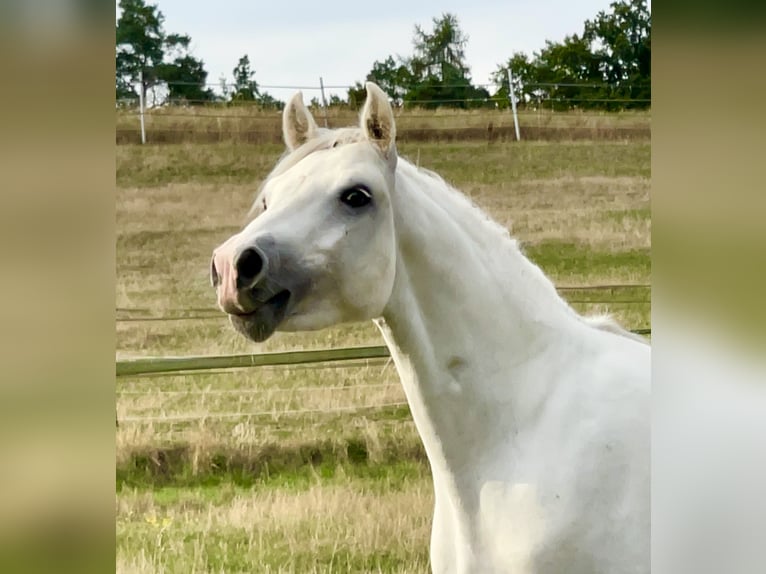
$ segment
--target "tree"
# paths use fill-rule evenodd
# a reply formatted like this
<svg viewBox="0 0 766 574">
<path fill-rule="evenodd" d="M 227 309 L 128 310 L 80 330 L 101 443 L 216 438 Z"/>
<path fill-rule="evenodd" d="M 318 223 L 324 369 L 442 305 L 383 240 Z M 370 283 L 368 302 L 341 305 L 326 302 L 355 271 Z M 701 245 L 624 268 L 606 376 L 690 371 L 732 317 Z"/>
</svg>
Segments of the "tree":
<svg viewBox="0 0 766 574">
<path fill-rule="evenodd" d="M 259 96 L 258 86 L 254 78 L 255 72 L 251 69 L 250 64 L 249 56 L 246 54 L 239 59 L 237 66 L 233 69 L 234 83 L 234 91 L 232 95 L 232 101 L 255 101 Z"/>
<path fill-rule="evenodd" d="M 412 85 L 413 77 L 406 61 L 400 57 L 395 58 L 390 55 L 384 60 L 374 62 L 371 70 L 366 76 L 366 80 L 374 82 L 388 95 L 393 105 L 398 106 L 402 104 L 405 95 Z M 360 108 L 366 97 L 366 90 L 362 83 L 356 82 L 354 86 L 349 88 L 347 92 L 347 103 L 353 109 Z"/>
<path fill-rule="evenodd" d="M 413 76 L 406 64 L 400 59 L 398 63 L 392 56 L 388 56 L 383 62 L 375 61 L 370 72 L 367 76 L 366 80 L 375 82 L 389 97 L 392 101 L 394 105 L 401 105 L 405 94 L 411 86 L 413 82 Z"/>
<path fill-rule="evenodd" d="M 472 85 L 468 78 L 454 74 L 447 74 L 443 81 L 433 76 L 429 76 L 423 81 L 418 83 L 406 93 L 405 102 L 431 109 L 439 107 L 472 108 L 494 105 L 491 101 L 489 92 L 484 88 L 478 88 Z"/>
<path fill-rule="evenodd" d="M 282 110 L 286 104 L 281 101 L 276 99 L 268 93 L 263 92 L 260 96 L 258 101 L 262 109 L 269 109 Z"/>
<path fill-rule="evenodd" d="M 211 89 L 205 87 L 208 73 L 204 69 L 203 62 L 187 54 L 174 59 L 172 63 L 161 65 L 158 75 L 168 84 L 168 101 L 183 101 L 194 104 L 214 100 L 214 95 Z"/>
<path fill-rule="evenodd" d="M 586 21 L 584 35 L 591 44 L 598 46 L 594 53 L 602 80 L 610 85 L 610 97 L 622 99 L 651 99 L 651 17 L 646 0 L 626 0 L 610 4 L 611 13 L 599 12 L 594 21 Z M 635 102 L 631 107 L 647 107 L 647 102 Z"/>
<path fill-rule="evenodd" d="M 546 46 L 536 57 L 537 79 L 536 94 L 539 100 L 548 99 L 554 109 L 566 109 L 572 107 L 603 107 L 599 97 L 600 75 L 598 69 L 598 62 L 591 52 L 590 44 L 586 38 L 575 35 L 565 37 L 563 43 L 546 42 Z"/>
<path fill-rule="evenodd" d="M 376 82 L 389 97 L 394 105 L 402 105 L 405 101 L 428 107 L 436 107 L 444 105 L 455 107 L 469 107 L 486 104 L 490 96 L 486 90 L 472 86 L 464 53 L 468 38 L 461 30 L 456 15 L 445 13 L 439 18 L 433 18 L 434 28 L 430 33 L 416 24 L 413 40 L 415 54 L 408 58 L 389 56 L 382 61 L 375 61 L 370 72 L 366 75 L 366 80 Z M 359 81 L 348 90 L 348 103 L 353 108 L 359 108 L 364 101 L 365 89 Z"/>
<path fill-rule="evenodd" d="M 143 72 L 143 84 L 141 88 L 145 97 L 147 88 L 153 83 L 153 70 L 163 61 L 165 36 L 162 26 L 164 18 L 156 6 L 146 5 L 143 0 L 120 0 L 119 5 L 121 12 L 116 28 L 116 52 L 117 98 L 138 96 L 133 87 Z"/>
<path fill-rule="evenodd" d="M 500 86 L 492 97 L 498 107 L 505 108 L 510 106 L 508 69 L 512 69 L 513 88 L 517 101 L 522 105 L 527 102 L 533 101 L 541 95 L 531 84 L 536 80 L 536 71 L 533 63 L 525 53 L 517 52 L 504 64 L 500 64 L 491 77 L 492 82 Z"/>
<path fill-rule="evenodd" d="M 188 35 L 169 34 L 163 29 L 164 17 L 156 5 L 146 4 L 144 0 L 119 0 L 120 13 L 116 28 L 116 98 L 134 98 L 138 96 L 134 86 L 140 82 L 140 89 L 145 101 L 148 89 L 160 84 L 167 84 L 169 98 L 182 98 L 188 100 L 210 100 L 213 93 L 205 89 L 206 73 L 202 61 L 192 57 L 188 52 L 191 40 Z"/>
<path fill-rule="evenodd" d="M 360 82 L 355 82 L 354 86 L 350 87 L 347 92 L 347 101 L 349 106 L 353 109 L 361 109 L 361 107 L 364 103 L 366 98 L 366 90 L 364 85 Z M 367 77 L 369 78 L 369 73 Z"/>
<path fill-rule="evenodd" d="M 388 56 L 384 61 L 375 61 L 366 79 L 377 83 L 389 97 L 394 105 L 401 105 L 407 102 L 430 108 L 446 106 L 463 108 L 494 105 L 487 90 L 472 85 L 468 66 L 465 60 L 465 48 L 469 39 L 460 28 L 457 16 L 445 12 L 441 17 L 433 18 L 433 29 L 429 32 L 416 24 L 413 39 L 414 54 L 408 58 Z M 364 101 L 365 89 L 359 81 L 348 90 L 348 103 L 353 108 L 359 108 Z"/>
<path fill-rule="evenodd" d="M 562 42 L 546 41 L 545 47 L 530 58 L 520 53 L 515 54 L 493 74 L 493 80 L 502 86 L 494 97 L 508 97 L 507 68 L 511 66 L 515 79 L 517 96 L 524 102 L 542 102 L 553 109 L 584 108 L 616 109 L 649 107 L 651 95 L 651 18 L 645 0 L 622 0 L 611 3 L 611 13 L 600 12 L 594 20 L 585 22 L 583 34 L 566 36 Z"/>
<path fill-rule="evenodd" d="M 251 67 L 249 56 L 246 54 L 239 59 L 237 66 L 233 69 L 233 86 L 228 86 L 223 78 L 221 78 L 221 84 L 224 94 L 224 99 L 232 88 L 230 102 L 251 102 L 259 105 L 264 109 L 283 109 L 285 103 L 276 99 L 271 95 L 265 92 L 261 93 L 257 83 L 254 78 L 255 72 Z"/>
<path fill-rule="evenodd" d="M 443 83 L 454 78 L 467 78 L 469 72 L 464 53 L 468 38 L 460 28 L 456 14 L 445 13 L 439 18 L 433 18 L 434 30 L 430 33 L 423 30 L 419 25 L 415 25 L 415 36 L 413 41 L 415 50 L 415 54 L 410 62 L 410 68 L 415 77 L 420 81 L 430 77 L 438 79 Z"/>
<path fill-rule="evenodd" d="M 465 108 L 491 105 L 489 92 L 483 88 L 478 88 L 472 85 L 468 66 L 465 60 L 465 48 L 469 38 L 461 31 L 456 14 L 446 13 L 439 18 L 433 18 L 433 30 L 429 33 L 416 24 L 414 40 L 415 53 L 409 61 L 409 88 L 404 98 L 405 101 L 429 108 L 444 106 Z"/>
</svg>

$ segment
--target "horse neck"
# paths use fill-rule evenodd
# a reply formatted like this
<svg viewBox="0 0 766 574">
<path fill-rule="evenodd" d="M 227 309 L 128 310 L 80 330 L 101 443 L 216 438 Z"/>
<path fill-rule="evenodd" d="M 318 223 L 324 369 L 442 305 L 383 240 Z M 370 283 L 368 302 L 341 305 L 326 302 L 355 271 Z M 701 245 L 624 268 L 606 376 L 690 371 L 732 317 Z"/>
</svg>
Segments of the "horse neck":
<svg viewBox="0 0 766 574">
<path fill-rule="evenodd" d="M 509 431 L 490 417 L 496 411 L 506 425 L 520 425 L 544 396 L 543 384 L 530 389 L 529 365 L 544 354 L 568 326 L 576 323 L 574 314 L 539 268 L 526 259 L 504 229 L 492 222 L 464 197 L 440 180 L 403 162 L 398 168 L 393 200 L 397 243 L 397 274 L 392 295 L 379 325 L 395 359 L 416 422 L 433 467 L 469 464 L 460 458 L 487 437 L 491 425 L 497 433 Z"/>
</svg>

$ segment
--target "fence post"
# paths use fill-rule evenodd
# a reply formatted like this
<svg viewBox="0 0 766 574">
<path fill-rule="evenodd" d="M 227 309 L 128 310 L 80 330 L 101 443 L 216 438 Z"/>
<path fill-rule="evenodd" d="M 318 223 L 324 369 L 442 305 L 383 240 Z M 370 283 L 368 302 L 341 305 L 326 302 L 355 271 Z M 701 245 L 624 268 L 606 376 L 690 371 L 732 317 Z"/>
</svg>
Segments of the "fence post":
<svg viewBox="0 0 766 574">
<path fill-rule="evenodd" d="M 516 139 L 518 141 L 520 141 L 520 133 L 517 113 L 515 93 L 514 92 L 512 78 L 512 72 L 510 66 L 507 70 L 508 75 L 509 89 L 509 97 L 511 104 L 514 123 Z"/>
<path fill-rule="evenodd" d="M 324 113 L 324 122 L 326 129 L 328 126 L 328 108 L 324 90 L 323 79 L 324 78 L 320 77 L 320 88 Z"/>
<path fill-rule="evenodd" d="M 139 115 L 140 119 L 141 141 L 142 145 L 146 143 L 145 129 L 144 116 L 144 91 L 143 74 L 143 70 L 139 70 Z"/>
</svg>

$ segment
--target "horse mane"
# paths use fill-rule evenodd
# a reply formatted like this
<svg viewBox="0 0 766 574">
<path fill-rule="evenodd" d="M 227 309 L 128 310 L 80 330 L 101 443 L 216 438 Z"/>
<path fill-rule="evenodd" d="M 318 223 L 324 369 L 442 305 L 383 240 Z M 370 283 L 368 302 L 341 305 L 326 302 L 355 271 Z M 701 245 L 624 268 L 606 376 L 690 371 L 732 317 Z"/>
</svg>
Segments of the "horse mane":
<svg viewBox="0 0 766 574">
<path fill-rule="evenodd" d="M 468 230 L 480 230 L 482 224 L 498 237 L 493 238 L 506 243 L 509 247 L 520 250 L 519 241 L 511 236 L 508 229 L 494 220 L 475 202 L 468 196 L 450 184 L 438 173 L 416 165 L 401 156 L 403 168 L 401 172 L 403 177 L 415 180 L 420 179 L 428 179 L 437 186 L 424 186 L 424 189 L 432 189 L 440 195 L 433 200 L 445 210 L 452 211 L 455 219 L 459 221 L 464 220 L 466 215 L 470 214 L 477 218 L 478 227 L 468 226 Z"/>
<path fill-rule="evenodd" d="M 494 232 L 491 239 L 492 245 L 505 245 L 510 249 L 523 256 L 524 251 L 518 240 L 511 236 L 509 230 L 494 220 L 477 204 L 469 197 L 448 183 L 437 173 L 415 165 L 405 159 L 402 163 L 407 176 L 414 178 L 426 177 L 438 183 L 437 192 L 441 194 L 437 200 L 440 206 L 455 209 L 454 215 L 459 219 L 463 219 L 469 214 L 473 214 L 478 220 L 475 228 L 480 228 L 479 222 Z M 577 313 L 559 294 L 554 284 L 536 265 L 535 267 L 539 272 L 539 287 L 547 288 L 558 299 L 574 314 L 589 327 L 621 336 L 649 345 L 649 341 L 644 337 L 628 330 L 621 326 L 611 315 L 606 313 L 588 316 Z M 470 230 L 475 227 L 470 225 L 466 228 Z"/>
<path fill-rule="evenodd" d="M 524 251 L 518 240 L 512 237 L 508 229 L 494 220 L 477 204 L 469 197 L 448 183 L 437 173 L 415 165 L 405 159 L 402 163 L 404 167 L 402 175 L 415 179 L 425 177 L 437 183 L 435 190 L 440 195 L 436 200 L 442 208 L 454 210 L 454 216 L 459 219 L 463 219 L 470 214 L 477 218 L 476 225 L 467 225 L 468 230 L 484 228 L 493 231 L 490 240 L 492 246 L 503 245 L 514 252 L 524 256 Z M 580 315 L 561 297 L 552 281 L 535 265 L 538 272 L 538 287 L 546 289 L 566 306 L 570 312 L 576 315 L 583 322 L 591 328 L 627 338 L 649 345 L 649 341 L 644 337 L 628 330 L 621 326 L 610 314 Z M 434 189 L 433 187 L 423 186 L 423 189 Z"/>
</svg>

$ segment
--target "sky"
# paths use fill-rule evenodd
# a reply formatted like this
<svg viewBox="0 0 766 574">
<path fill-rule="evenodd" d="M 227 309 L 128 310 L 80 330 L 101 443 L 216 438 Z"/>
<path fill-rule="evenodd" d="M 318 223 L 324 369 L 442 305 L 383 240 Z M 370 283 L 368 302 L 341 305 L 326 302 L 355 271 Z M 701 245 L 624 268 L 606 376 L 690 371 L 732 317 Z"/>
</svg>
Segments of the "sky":
<svg viewBox="0 0 766 574">
<path fill-rule="evenodd" d="M 222 0 L 202 2 L 191 0 L 147 0 L 147 4 L 156 4 L 165 17 L 165 32 L 190 34 L 192 54 L 204 62 L 209 82 L 217 83 L 222 75 L 231 81 L 233 69 L 242 55 L 248 54 L 258 86 L 302 86 L 306 101 L 320 93 L 305 86 L 318 86 L 320 75 L 326 86 L 348 86 L 365 79 L 375 60 L 383 60 L 389 55 L 411 56 L 414 25 L 418 24 L 429 31 L 432 27 L 432 19 L 447 11 L 457 15 L 461 28 L 468 38 L 465 54 L 474 84 L 488 83 L 490 74 L 516 51 L 530 53 L 542 49 L 546 39 L 560 41 L 567 35 L 581 33 L 586 19 L 593 19 L 599 11 L 609 9 L 610 0 L 478 0 L 468 1 L 358 0 L 354 2 L 288 0 L 284 2 L 252 0 Z M 272 95 L 284 101 L 297 89 L 263 88 Z M 346 95 L 346 88 L 327 88 L 326 94 Z"/>
</svg>

